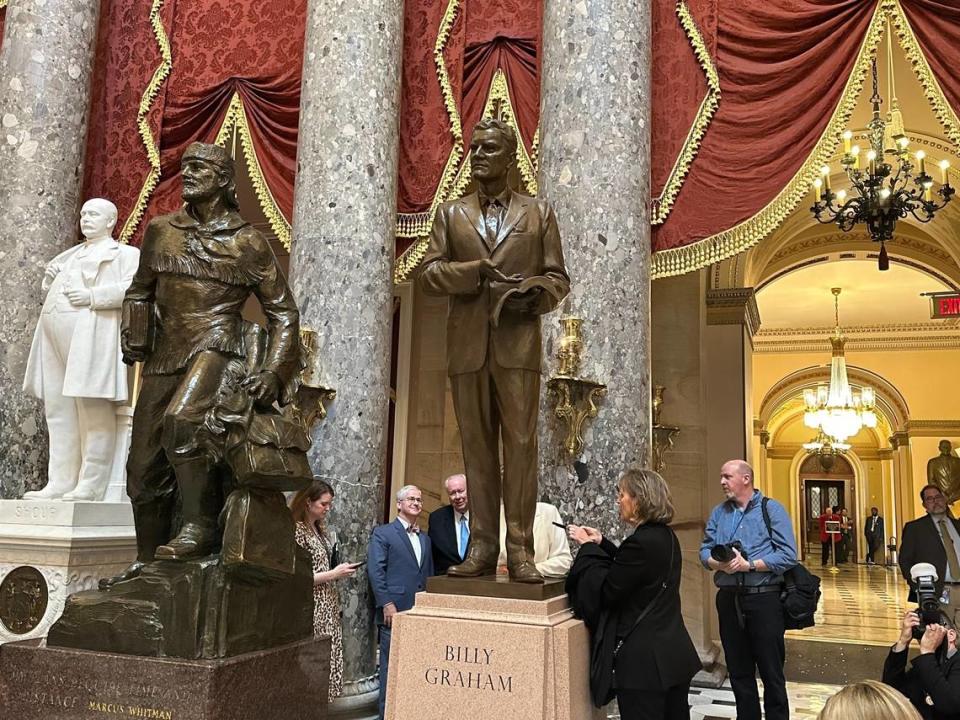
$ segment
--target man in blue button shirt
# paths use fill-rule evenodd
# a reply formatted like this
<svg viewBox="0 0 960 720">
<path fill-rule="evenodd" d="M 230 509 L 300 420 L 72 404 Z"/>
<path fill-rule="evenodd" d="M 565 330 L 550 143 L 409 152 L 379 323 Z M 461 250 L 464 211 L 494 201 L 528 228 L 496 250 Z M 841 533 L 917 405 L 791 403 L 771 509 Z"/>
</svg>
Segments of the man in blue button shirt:
<svg viewBox="0 0 960 720">
<path fill-rule="evenodd" d="M 767 498 L 767 511 L 770 522 L 769 532 L 763 516 L 761 492 L 753 487 L 753 469 L 743 460 L 730 460 L 721 468 L 721 484 L 726 500 L 713 510 L 707 522 L 699 557 L 704 566 L 715 571 L 715 583 L 718 588 L 717 603 L 721 637 L 739 720 L 761 720 L 761 714 L 756 675 L 758 669 L 764 685 L 764 706 L 766 720 L 788 720 L 789 708 L 784 675 L 784 622 L 780 596 L 784 573 L 797 564 L 795 540 L 789 517 L 783 506 L 775 500 Z M 710 555 L 714 547 L 739 542 L 742 552 L 734 549 L 732 559 L 720 563 Z"/>
</svg>

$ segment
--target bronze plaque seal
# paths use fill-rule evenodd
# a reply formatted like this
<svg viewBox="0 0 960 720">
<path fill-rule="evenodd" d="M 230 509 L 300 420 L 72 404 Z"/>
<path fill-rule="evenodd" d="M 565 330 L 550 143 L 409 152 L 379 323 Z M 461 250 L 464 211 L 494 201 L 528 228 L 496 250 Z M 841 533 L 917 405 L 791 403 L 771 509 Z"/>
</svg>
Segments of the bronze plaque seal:
<svg viewBox="0 0 960 720">
<path fill-rule="evenodd" d="M 0 584 L 0 621 L 10 632 L 20 635 L 28 633 L 37 627 L 45 614 L 48 604 L 48 592 L 46 580 L 36 568 L 29 566 L 20 566 L 9 572 Z"/>
</svg>

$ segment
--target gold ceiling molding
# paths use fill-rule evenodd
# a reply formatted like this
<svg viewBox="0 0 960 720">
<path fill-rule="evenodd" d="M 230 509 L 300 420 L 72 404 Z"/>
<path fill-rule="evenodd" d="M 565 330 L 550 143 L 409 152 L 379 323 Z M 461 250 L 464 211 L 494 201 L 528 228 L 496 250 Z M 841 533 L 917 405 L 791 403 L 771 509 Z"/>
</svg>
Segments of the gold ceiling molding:
<svg viewBox="0 0 960 720">
<path fill-rule="evenodd" d="M 719 261 L 748 249 L 775 230 L 797 206 L 824 164 L 831 158 L 840 141 L 841 133 L 851 117 L 871 63 L 885 28 L 885 20 L 896 4 L 896 0 L 880 0 L 867 30 L 856 60 L 838 104 L 819 139 L 799 170 L 773 200 L 753 216 L 729 229 L 685 246 L 653 252 L 651 274 L 653 278 L 682 274 Z"/>
<path fill-rule="evenodd" d="M 291 248 L 291 227 L 281 211 L 263 175 L 252 139 L 243 101 L 238 93 L 234 93 L 223 122 L 215 140 L 216 144 L 225 147 L 235 134 L 240 138 L 246 166 L 254 189 L 262 210 L 269 223 L 271 229 L 288 253 Z M 235 148 L 227 148 L 235 158 Z"/>
<path fill-rule="evenodd" d="M 848 233 L 837 232 L 820 235 L 810 236 L 782 247 L 771 257 L 768 266 L 780 261 L 788 259 L 794 255 L 799 255 L 815 247 L 818 253 L 822 252 L 827 253 L 831 252 L 830 247 L 836 245 L 847 245 L 863 243 L 864 248 L 873 248 L 875 244 L 866 232 L 857 231 Z M 909 236 L 898 236 L 896 240 L 897 246 L 909 248 L 946 263 L 952 262 L 951 257 L 940 245 Z"/>
<path fill-rule="evenodd" d="M 960 436 L 960 420 L 934 419 L 930 420 L 909 420 L 906 424 L 906 431 L 909 437 L 935 437 L 943 435 L 954 436 Z"/>
<path fill-rule="evenodd" d="M 699 64 L 704 73 L 707 90 L 669 175 L 659 196 L 652 200 L 651 215 L 651 225 L 661 224 L 667 218 L 700 147 L 702 140 L 719 105 L 721 94 L 718 72 L 701 33 L 684 0 L 678 0 L 675 11 L 689 41 Z"/>
<path fill-rule="evenodd" d="M 144 214 L 151 195 L 159 182 L 161 169 L 159 145 L 152 132 L 147 117 L 154 101 L 172 69 L 172 56 L 170 43 L 164 28 L 160 14 L 164 0 L 153 0 L 149 15 L 149 21 L 161 56 L 161 60 L 143 94 L 137 112 L 137 124 L 139 133 L 146 150 L 151 169 L 144 181 L 134 207 L 124 224 L 119 237 L 120 242 L 128 242 L 136 230 Z"/>
<path fill-rule="evenodd" d="M 955 329 L 953 332 L 936 335 L 916 335 L 864 338 L 847 337 L 846 347 L 849 351 L 874 352 L 913 350 L 953 350 L 960 349 L 960 340 Z M 826 352 L 830 350 L 829 340 L 818 340 L 800 338 L 771 340 L 769 337 L 757 336 L 753 340 L 753 352 L 760 354 L 776 354 Z"/>
</svg>

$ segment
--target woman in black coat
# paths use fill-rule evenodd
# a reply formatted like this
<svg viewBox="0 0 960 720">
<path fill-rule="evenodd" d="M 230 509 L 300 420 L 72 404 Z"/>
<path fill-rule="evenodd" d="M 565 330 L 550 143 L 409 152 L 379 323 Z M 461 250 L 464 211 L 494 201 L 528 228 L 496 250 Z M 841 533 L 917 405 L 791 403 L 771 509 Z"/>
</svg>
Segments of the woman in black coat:
<svg viewBox="0 0 960 720">
<path fill-rule="evenodd" d="M 572 574 L 576 573 L 578 563 L 592 573 L 605 573 L 603 578 L 594 575 L 593 582 L 584 582 L 583 587 L 600 587 L 599 601 L 601 609 L 614 616 L 608 627 L 615 628 L 617 651 L 613 661 L 613 686 L 622 720 L 689 720 L 688 693 L 691 679 L 702 668 L 696 650 L 683 624 L 680 601 L 681 551 L 676 535 L 668 525 L 674 514 L 668 486 L 660 475 L 650 470 L 630 469 L 619 480 L 617 502 L 622 520 L 636 529 L 618 548 L 594 528 L 569 525 L 568 535 L 581 546 Z"/>
</svg>

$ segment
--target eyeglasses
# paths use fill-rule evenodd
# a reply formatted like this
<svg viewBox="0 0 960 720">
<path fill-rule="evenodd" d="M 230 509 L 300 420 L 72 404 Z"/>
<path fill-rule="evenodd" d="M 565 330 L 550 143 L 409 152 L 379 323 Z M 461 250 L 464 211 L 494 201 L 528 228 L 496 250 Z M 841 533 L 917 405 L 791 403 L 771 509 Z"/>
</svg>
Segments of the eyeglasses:
<svg viewBox="0 0 960 720">
<path fill-rule="evenodd" d="M 422 505 L 422 499 L 420 498 L 405 498 L 404 501 L 409 503 L 414 504 Z"/>
</svg>

